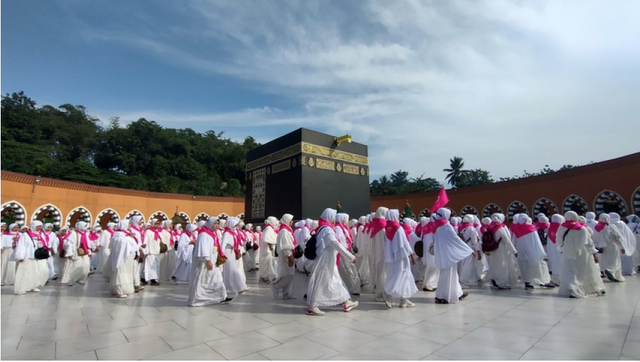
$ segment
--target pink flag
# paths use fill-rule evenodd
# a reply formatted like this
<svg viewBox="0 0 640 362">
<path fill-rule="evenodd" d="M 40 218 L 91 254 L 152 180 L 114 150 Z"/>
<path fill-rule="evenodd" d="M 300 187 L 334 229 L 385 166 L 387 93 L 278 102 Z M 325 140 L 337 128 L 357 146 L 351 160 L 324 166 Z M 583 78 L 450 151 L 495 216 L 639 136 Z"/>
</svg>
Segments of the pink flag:
<svg viewBox="0 0 640 362">
<path fill-rule="evenodd" d="M 448 204 L 449 200 L 446 192 L 444 186 L 440 189 L 437 199 L 429 211 L 432 213 L 437 212 L 438 209 Z"/>
</svg>

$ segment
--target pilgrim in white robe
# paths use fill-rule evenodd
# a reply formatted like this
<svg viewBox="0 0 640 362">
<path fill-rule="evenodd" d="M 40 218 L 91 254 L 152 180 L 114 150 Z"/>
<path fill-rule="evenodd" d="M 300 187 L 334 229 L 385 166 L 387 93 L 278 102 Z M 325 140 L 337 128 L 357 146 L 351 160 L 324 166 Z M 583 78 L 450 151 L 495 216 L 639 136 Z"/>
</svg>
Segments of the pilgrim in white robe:
<svg viewBox="0 0 640 362">
<path fill-rule="evenodd" d="M 605 288 L 596 266 L 594 256 L 597 252 L 590 238 L 586 227 L 583 227 L 578 230 L 571 230 L 564 236 L 568 229 L 564 226 L 559 227 L 557 237 L 557 243 L 558 247 L 563 253 L 563 267 L 558 295 L 564 297 L 583 298 L 587 296 L 599 296 L 605 294 Z M 577 221 L 578 216 L 575 212 L 571 211 L 565 214 L 566 221 Z"/>
<path fill-rule="evenodd" d="M 146 253 L 146 248 L 142 248 L 142 244 L 144 240 L 142 231 L 140 227 L 142 221 L 142 216 L 138 215 L 133 215 L 130 220 L 131 227 L 130 231 L 135 241 L 138 246 L 138 253 L 142 259 Z M 144 264 L 140 259 L 134 262 L 134 273 L 133 271 L 134 285 L 136 287 L 141 287 L 141 279 L 142 275 L 141 270 Z"/>
<path fill-rule="evenodd" d="M 53 261 L 55 275 L 54 279 L 58 279 L 58 277 L 62 276 L 66 262 L 66 257 L 61 257 L 61 255 L 65 249 L 66 240 L 70 237 L 70 232 L 68 227 L 64 226 L 59 230 L 59 234 L 57 236 L 56 254 Z M 65 235 L 61 235 L 64 229 Z"/>
<path fill-rule="evenodd" d="M 129 236 L 127 231 L 128 221 L 121 221 L 120 229 L 125 229 L 116 231 L 111 241 L 111 265 L 110 269 L 113 270 L 110 280 L 110 290 L 113 295 L 124 297 L 135 292 L 133 281 L 134 264 L 138 260 L 134 260 L 138 247 L 134 239 Z"/>
<path fill-rule="evenodd" d="M 11 257 L 14 251 L 14 243 L 17 243 L 20 238 L 20 236 L 17 231 L 19 227 L 17 223 L 9 225 L 14 227 L 15 231 L 10 228 L 8 232 L 3 233 L 1 238 L 2 248 L 2 267 L 1 285 L 13 285 L 15 280 L 16 266 L 17 268 L 16 262 Z"/>
<path fill-rule="evenodd" d="M 532 224 L 527 223 L 528 216 L 524 214 L 519 214 L 514 216 L 514 228 L 515 234 L 513 234 L 514 245 L 517 251 L 518 255 L 517 259 L 520 271 L 521 278 L 527 288 L 533 287 L 533 284 L 542 285 L 546 285 L 550 282 L 550 278 L 547 266 L 545 260 L 548 257 L 543 248 L 537 232 Z"/>
<path fill-rule="evenodd" d="M 363 217 L 361 217 L 361 222 L 358 228 L 357 237 L 356 235 L 355 244 L 358 250 L 357 257 L 358 255 L 359 262 L 357 265 L 360 282 L 362 286 L 369 285 L 371 280 L 370 275 L 370 269 L 369 262 L 371 251 L 371 241 L 368 235 L 365 231 L 365 227 Z"/>
<path fill-rule="evenodd" d="M 383 301 L 385 297 L 384 292 L 384 286 L 386 282 L 386 273 L 385 244 L 384 226 L 386 223 L 385 218 L 389 208 L 383 207 L 379 207 L 374 215 L 373 223 L 374 227 L 371 237 L 372 251 L 372 258 L 369 259 L 373 267 L 371 271 L 373 286 L 377 301 Z M 383 227 L 375 226 L 377 222 Z"/>
<path fill-rule="evenodd" d="M 90 271 L 96 271 L 99 265 L 100 258 L 102 254 L 100 248 L 100 240 L 103 233 L 100 226 L 95 226 L 93 229 L 95 236 L 90 232 L 89 242 L 89 246 L 92 251 L 92 256 L 90 259 Z M 93 237 L 96 240 L 92 240 Z"/>
<path fill-rule="evenodd" d="M 563 257 L 557 246 L 557 231 L 560 225 L 565 221 L 563 216 L 559 214 L 552 215 L 550 226 L 546 231 L 547 239 L 547 253 L 549 260 L 549 268 L 551 272 L 551 279 L 554 284 L 559 284 L 561 279 L 561 275 L 563 268 L 562 264 L 563 262 Z"/>
<path fill-rule="evenodd" d="M 361 282 L 358 274 L 358 270 L 355 264 L 342 262 L 339 255 L 337 255 L 337 262 L 339 273 L 351 295 L 359 295 L 361 291 Z M 350 252 L 352 252 L 352 245 L 349 245 L 349 241 L 345 232 L 349 232 L 347 228 L 342 228 L 337 224 L 342 222 L 345 218 L 345 214 L 337 213 L 336 220 L 335 233 L 341 245 Z"/>
<path fill-rule="evenodd" d="M 171 221 L 166 219 L 163 223 L 163 228 L 161 231 L 161 237 L 162 241 L 167 247 L 167 251 L 160 256 L 160 280 L 165 281 L 169 281 L 176 267 L 176 259 L 177 257 L 175 247 L 175 243 L 174 236 L 170 229 L 171 225 Z"/>
<path fill-rule="evenodd" d="M 476 284 L 481 281 L 481 276 L 480 272 L 482 269 L 482 263 L 477 256 L 482 254 L 482 250 L 476 228 L 471 225 L 462 229 L 460 233 L 465 243 L 474 251 L 475 255 L 473 253 L 459 262 L 460 270 L 460 282 L 467 285 Z"/>
<path fill-rule="evenodd" d="M 634 234 L 625 223 L 621 221 L 619 214 L 615 213 L 610 213 L 611 223 L 614 227 L 616 227 L 622 237 L 622 244 L 625 251 L 620 257 L 621 261 L 621 271 L 623 275 L 631 276 L 636 274 L 633 256 L 636 250 L 636 239 Z"/>
<path fill-rule="evenodd" d="M 243 258 L 244 264 L 245 272 L 249 272 L 253 271 L 257 269 L 256 262 L 256 256 L 257 254 L 255 250 L 253 249 L 255 241 L 255 235 L 251 229 L 253 224 L 248 224 L 245 226 L 245 230 L 240 230 L 246 235 L 246 239 L 245 248 L 246 252 Z"/>
<path fill-rule="evenodd" d="M 96 270 L 96 274 L 101 274 L 105 277 L 105 266 L 109 258 L 111 250 L 110 249 L 110 243 L 114 233 L 111 228 L 115 227 L 115 223 L 108 223 L 107 230 L 105 230 L 101 233 L 100 238 L 98 242 L 98 246 L 100 250 L 98 257 L 98 265 Z M 108 267 L 108 272 L 112 268 Z"/>
<path fill-rule="evenodd" d="M 161 255 L 160 250 L 160 244 L 162 241 L 162 232 L 157 228 L 150 228 L 145 231 L 143 238 L 144 240 L 143 244 L 147 246 L 142 250 L 146 253 L 144 261 L 144 268 L 143 273 L 145 282 L 151 282 L 152 285 L 156 283 L 160 280 L 160 259 Z M 152 219 L 152 225 L 156 225 L 157 221 Z"/>
<path fill-rule="evenodd" d="M 59 241 L 56 234 L 51 231 L 47 232 L 46 229 L 49 228 L 53 228 L 53 224 L 47 223 L 43 229 L 40 234 L 41 239 L 43 243 L 49 252 L 50 253 L 50 257 L 46 259 L 47 267 L 48 271 L 47 280 L 53 279 L 56 274 L 54 263 L 55 259 L 57 258 L 56 254 Z"/>
<path fill-rule="evenodd" d="M 355 256 L 348 251 L 338 240 L 334 230 L 331 226 L 321 227 L 317 235 L 315 267 L 308 284 L 307 301 L 309 309 L 316 307 L 333 306 L 343 303 L 350 299 L 350 294 L 341 277 L 340 277 L 336 261 L 338 253 L 341 255 L 342 262 L 353 262 Z"/>
<path fill-rule="evenodd" d="M 636 272 L 640 272 L 640 218 L 636 215 L 628 215 L 627 218 L 629 222 L 627 225 L 630 230 L 635 237 L 636 244 L 635 251 L 633 254 L 633 259 L 634 267 L 636 268 Z"/>
<path fill-rule="evenodd" d="M 186 232 L 185 232 L 180 235 L 178 242 L 177 261 L 177 265 L 175 270 L 173 274 L 173 277 L 176 281 L 185 282 L 189 281 L 189 277 L 193 259 L 193 252 L 195 243 L 195 239 Z M 190 225 L 187 225 L 187 232 L 190 228 Z"/>
<path fill-rule="evenodd" d="M 259 280 L 264 283 L 269 284 L 277 277 L 277 262 L 274 256 L 274 252 L 277 241 L 277 235 L 274 230 L 275 224 L 267 224 L 264 229 L 262 235 L 262 242 L 260 248 L 260 257 Z M 277 225 L 277 219 L 274 218 L 276 223 Z"/>
<path fill-rule="evenodd" d="M 37 247 L 36 243 L 25 233 L 21 233 L 14 250 L 11 259 L 15 261 L 17 265 L 17 267 L 14 284 L 14 293 L 18 295 L 24 294 L 31 291 L 39 291 L 38 287 L 40 286 L 41 280 L 41 276 L 39 270 L 38 262 L 35 258 L 34 254 Z"/>
<path fill-rule="evenodd" d="M 85 255 L 82 256 L 78 255 L 77 249 L 82 245 L 81 242 L 83 230 L 88 230 L 85 222 L 79 222 L 86 225 L 77 225 L 76 227 L 78 231 L 72 231 L 64 246 L 66 261 L 61 282 L 63 284 L 73 285 L 75 283 L 84 284 L 89 274 L 90 268 L 90 255 L 91 251 L 87 250 Z M 84 231 L 86 233 L 86 237 L 88 240 L 88 231 Z"/>
<path fill-rule="evenodd" d="M 295 266 L 293 254 L 294 248 L 294 237 L 291 230 L 288 225 L 293 217 L 291 214 L 285 214 L 282 218 L 280 222 L 281 227 L 277 235 L 278 259 L 277 268 L 277 275 L 271 284 L 272 290 L 274 297 L 279 298 L 280 292 L 282 292 L 283 299 L 296 299 L 292 292 L 293 286 L 293 281 L 295 273 Z"/>
<path fill-rule="evenodd" d="M 231 234 L 236 231 L 230 231 L 227 229 L 223 234 L 221 244 L 224 254 L 228 259 L 223 266 L 223 278 L 227 294 L 230 296 L 234 297 L 239 293 L 246 291 L 248 289 L 243 278 L 239 268 L 238 257 L 241 251 L 239 248 L 235 250 L 235 235 Z M 232 229 L 238 223 L 232 220 L 236 218 L 227 218 L 227 226 Z"/>
<path fill-rule="evenodd" d="M 191 269 L 190 284 L 188 303 L 189 307 L 197 307 L 209 305 L 218 304 L 225 301 L 229 301 L 220 269 L 215 266 L 217 258 L 218 252 L 215 242 L 212 236 L 205 232 L 199 232 L 194 249 L 193 260 L 194 264 Z M 225 264 L 234 262 L 234 258 L 233 253 L 226 255 L 228 258 Z M 209 228 L 214 224 L 208 222 L 205 227 Z"/>
<path fill-rule="evenodd" d="M 623 243 L 623 237 L 615 226 L 610 225 L 610 217 L 606 214 L 601 214 L 599 218 L 600 222 L 596 226 L 592 238 L 596 248 L 601 248 L 602 252 L 599 258 L 599 262 L 600 270 L 606 275 L 608 279 L 614 282 L 622 282 L 626 279 L 622 276 L 621 251 L 624 248 Z"/>
<path fill-rule="evenodd" d="M 462 290 L 457 271 L 457 263 L 472 254 L 473 250 L 463 241 L 459 238 L 454 229 L 449 222 L 439 226 L 436 225 L 436 230 L 434 234 L 434 259 L 439 271 L 438 287 L 435 294 L 436 301 L 440 300 L 441 302 L 454 303 L 458 302 L 460 298 L 464 298 L 466 295 Z M 441 218 L 446 221 L 450 215 L 450 209 L 440 208 L 436 215 L 436 219 Z M 435 220 L 436 224 L 441 222 L 441 220 Z"/>
<path fill-rule="evenodd" d="M 509 232 L 506 227 L 499 227 L 494 233 L 494 238 L 496 241 L 500 240 L 499 245 L 497 249 L 489 253 L 487 257 L 489 265 L 489 270 L 486 277 L 487 279 L 492 281 L 492 285 L 497 285 L 498 288 L 509 289 L 516 284 L 517 284 L 518 280 L 516 269 L 516 263 L 514 259 L 517 252 L 511 240 Z"/>
<path fill-rule="evenodd" d="M 387 228 L 394 228 L 393 221 L 397 226 L 390 239 L 391 231 L 385 231 L 385 258 L 387 265 L 387 276 L 384 287 L 385 293 L 391 297 L 400 299 L 400 308 L 414 305 L 407 299 L 414 295 L 418 290 L 416 287 L 414 277 L 411 270 L 411 259 L 413 251 L 405 232 L 403 228 L 397 223 L 399 219 L 399 213 L 396 209 L 387 211 Z"/>
<path fill-rule="evenodd" d="M 293 226 L 295 226 L 294 235 L 294 239 L 299 246 L 304 250 L 306 245 L 306 241 L 310 238 L 310 234 L 309 230 L 306 226 L 306 222 L 303 220 L 298 222 Z M 303 256 L 295 260 L 295 269 L 301 272 L 305 272 L 305 268 L 307 259 Z"/>
</svg>

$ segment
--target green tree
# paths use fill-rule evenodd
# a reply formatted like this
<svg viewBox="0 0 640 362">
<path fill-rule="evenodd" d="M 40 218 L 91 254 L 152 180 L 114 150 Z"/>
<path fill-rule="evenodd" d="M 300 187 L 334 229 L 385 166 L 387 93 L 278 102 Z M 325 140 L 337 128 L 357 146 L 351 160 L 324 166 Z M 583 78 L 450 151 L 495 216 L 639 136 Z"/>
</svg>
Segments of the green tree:
<svg viewBox="0 0 640 362">
<path fill-rule="evenodd" d="M 488 171 L 480 169 L 476 169 L 474 170 L 469 170 L 463 177 L 458 186 L 459 187 L 463 187 L 481 185 L 495 182 Z"/>
<path fill-rule="evenodd" d="M 465 176 L 469 172 L 463 169 L 464 165 L 464 160 L 460 157 L 454 156 L 454 158 L 450 160 L 450 168 L 446 169 L 443 169 L 443 171 L 448 173 L 445 179 L 447 180 L 449 184 L 456 188 L 457 188 Z"/>
</svg>

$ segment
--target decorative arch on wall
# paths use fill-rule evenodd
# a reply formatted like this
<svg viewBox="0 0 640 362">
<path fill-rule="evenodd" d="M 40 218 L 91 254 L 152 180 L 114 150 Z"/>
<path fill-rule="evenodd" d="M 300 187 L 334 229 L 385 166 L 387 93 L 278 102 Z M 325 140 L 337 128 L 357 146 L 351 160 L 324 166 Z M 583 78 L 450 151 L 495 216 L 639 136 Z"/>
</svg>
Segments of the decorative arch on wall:
<svg viewBox="0 0 640 362">
<path fill-rule="evenodd" d="M 53 218 L 52 224 L 54 225 L 54 228 L 61 228 L 62 215 L 60 209 L 56 206 L 52 204 L 47 204 L 39 207 L 33 214 L 31 220 L 37 219 L 42 221 L 50 214 Z"/>
<path fill-rule="evenodd" d="M 189 224 L 191 220 L 189 216 L 184 212 L 178 212 L 177 215 L 183 218 L 186 224 Z"/>
<path fill-rule="evenodd" d="M 425 217 L 429 218 L 431 214 L 428 208 L 424 208 L 426 209 L 421 210 L 419 214 L 420 217 Z"/>
<path fill-rule="evenodd" d="M 210 216 L 206 213 L 204 212 L 200 212 L 194 219 L 194 223 L 197 223 L 199 221 L 206 221 L 209 217 Z"/>
<path fill-rule="evenodd" d="M 494 203 L 490 203 L 484 207 L 483 210 L 483 214 L 482 212 L 483 217 L 489 217 L 494 213 L 504 213 L 503 209 L 498 205 Z"/>
<path fill-rule="evenodd" d="M 236 216 L 236 217 L 242 220 L 244 220 L 245 216 L 245 214 L 243 213 L 239 214 Z"/>
<path fill-rule="evenodd" d="M 141 216 L 143 221 L 145 220 L 144 214 L 139 211 L 140 210 L 135 209 L 133 210 L 132 210 L 128 213 L 127 214 L 126 219 L 130 219 L 134 216 L 139 215 L 137 216 Z"/>
<path fill-rule="evenodd" d="M 515 214 L 522 213 L 529 215 L 529 211 L 525 204 L 517 200 L 512 202 L 509 206 L 508 211 L 508 219 L 509 221 L 513 221 L 513 217 Z"/>
<path fill-rule="evenodd" d="M 229 216 L 228 214 L 224 213 L 219 213 L 221 214 L 217 215 L 217 218 L 220 219 L 226 220 Z"/>
<path fill-rule="evenodd" d="M 161 221 L 167 220 L 169 219 L 167 215 L 167 214 L 162 211 L 158 210 L 152 214 L 151 215 L 148 219 L 147 222 L 151 222 L 152 219 L 158 219 Z"/>
<path fill-rule="evenodd" d="M 479 215 L 478 210 L 474 207 L 470 205 L 465 205 L 461 211 L 460 215 L 463 216 L 464 216 L 468 214 L 477 215 Z"/>
<path fill-rule="evenodd" d="M 82 206 L 78 206 L 71 211 L 67 216 L 66 221 L 66 225 L 71 227 L 75 227 L 75 223 L 80 220 L 88 222 L 91 226 L 92 216 L 89 210 Z"/>
<path fill-rule="evenodd" d="M 106 229 L 107 225 L 109 222 L 113 222 L 118 223 L 120 220 L 119 214 L 114 210 L 110 208 L 108 208 L 103 210 L 98 214 L 96 218 L 96 222 L 104 229 Z"/>
<path fill-rule="evenodd" d="M 611 212 L 615 212 L 622 216 L 626 216 L 629 212 L 629 210 L 625 201 L 619 194 L 614 191 L 605 189 L 597 195 L 594 201 L 594 208 L 596 215 L 598 215 L 604 212 L 608 213 Z"/>
<path fill-rule="evenodd" d="M 549 218 L 554 214 L 556 214 L 560 212 L 558 208 L 554 202 L 547 198 L 543 197 L 538 199 L 534 205 L 533 209 L 533 213 L 532 217 L 534 217 L 541 213 L 545 214 Z"/>
<path fill-rule="evenodd" d="M 5 217 L 7 217 L 7 229 L 10 223 L 10 222 L 14 222 L 22 226 L 25 224 L 26 210 L 24 206 L 20 203 L 14 200 L 2 204 L 2 221 L 5 221 Z"/>
<path fill-rule="evenodd" d="M 563 205 L 563 209 L 562 214 L 563 214 L 569 211 L 574 211 L 580 215 L 585 215 L 589 211 L 589 207 L 587 202 L 581 197 L 572 193 L 571 195 L 564 200 Z"/>
<path fill-rule="evenodd" d="M 631 199 L 631 204 L 633 208 L 633 212 L 637 215 L 640 215 L 640 187 L 638 187 L 633 193 Z"/>
</svg>

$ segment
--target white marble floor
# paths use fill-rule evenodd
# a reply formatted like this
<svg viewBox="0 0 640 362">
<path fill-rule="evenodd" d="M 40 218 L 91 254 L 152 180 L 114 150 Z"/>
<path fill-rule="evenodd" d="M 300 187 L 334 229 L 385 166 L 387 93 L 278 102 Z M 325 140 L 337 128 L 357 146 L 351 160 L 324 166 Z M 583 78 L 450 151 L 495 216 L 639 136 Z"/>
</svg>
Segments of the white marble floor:
<svg viewBox="0 0 640 362">
<path fill-rule="evenodd" d="M 435 305 L 433 293 L 420 292 L 413 299 L 417 308 L 388 310 L 383 304 L 374 302 L 369 289 L 357 298 L 361 306 L 349 313 L 342 312 L 341 308 L 327 308 L 325 317 L 306 316 L 302 296 L 306 292 L 307 276 L 296 274 L 295 285 L 298 300 L 288 301 L 274 300 L 269 287 L 257 284 L 256 273 L 248 273 L 248 283 L 252 289 L 228 305 L 192 308 L 186 306 L 188 286 L 165 283 L 157 287 L 146 286 L 146 290 L 127 299 L 118 299 L 110 296 L 99 276 L 91 276 L 88 285 L 69 287 L 53 282 L 39 292 L 15 297 L 12 287 L 2 287 L 1 306 L 1 356 L 3 360 L 33 359 L 93 360 L 97 359 L 206 360 L 313 360 L 317 359 L 350 360 L 490 359 L 529 360 L 640 359 L 640 276 L 628 277 L 626 283 L 607 283 L 607 296 L 582 300 L 556 297 L 556 291 L 543 290 L 525 291 L 522 287 L 509 291 L 497 291 L 484 287 L 469 288 L 470 296 L 463 302 L 453 305 Z"/>
</svg>

